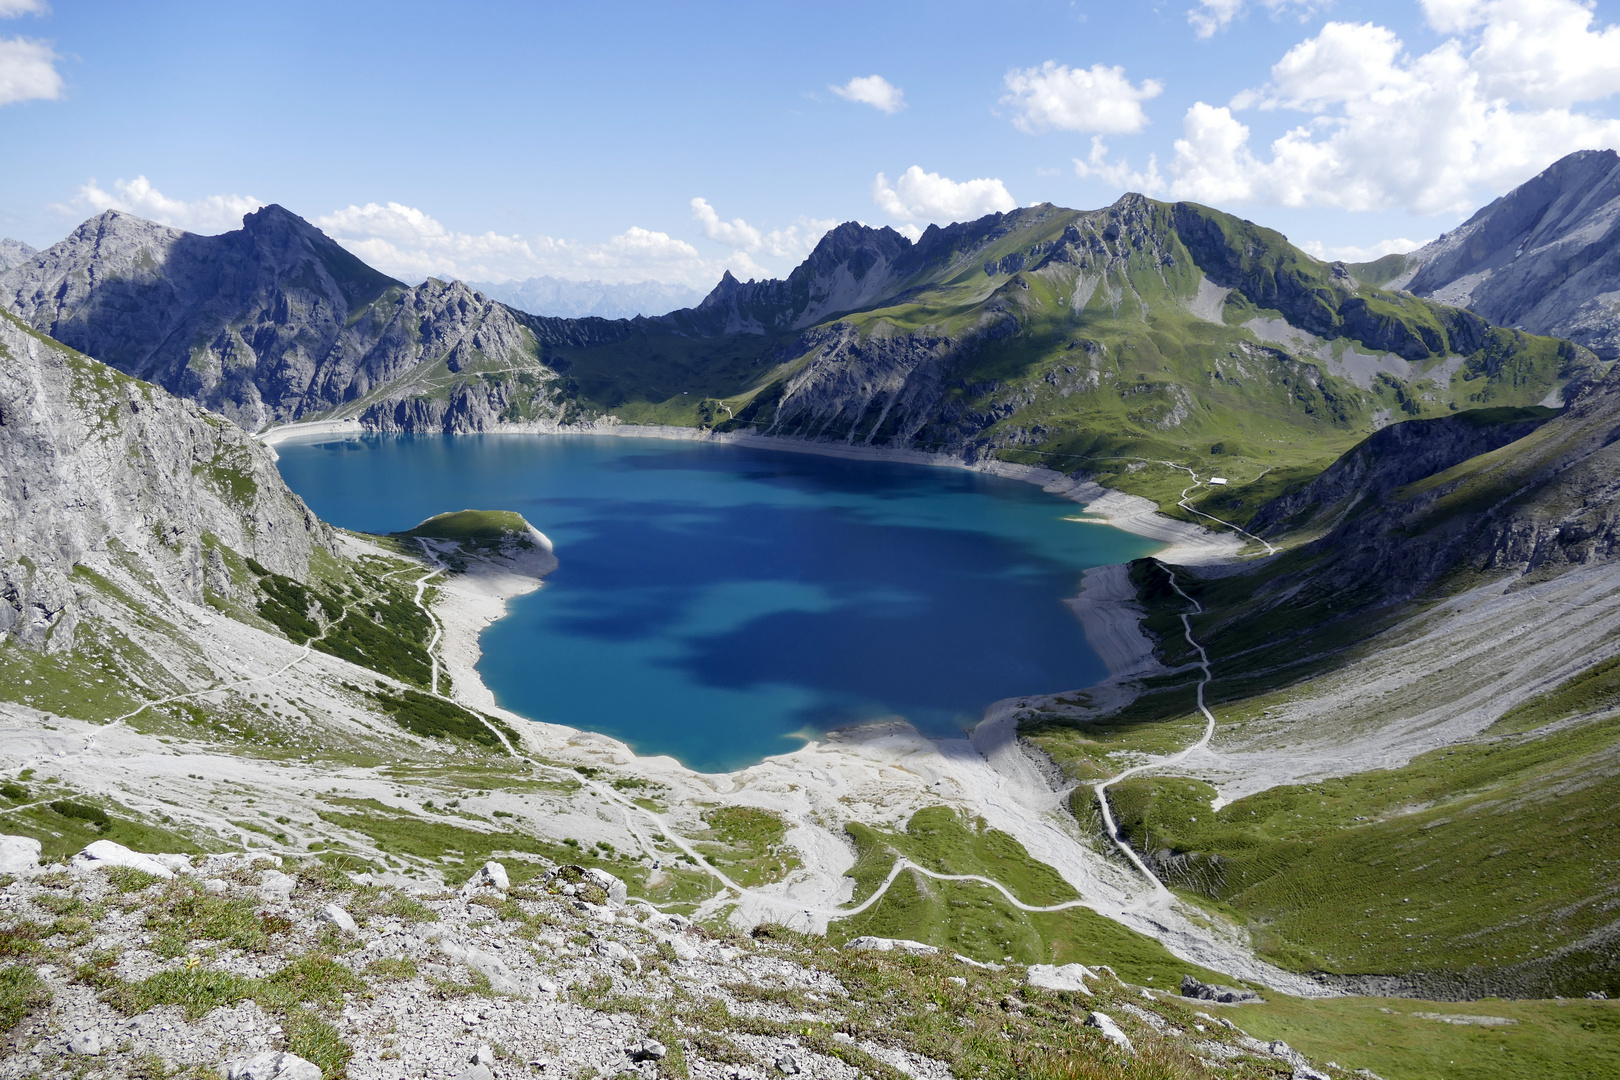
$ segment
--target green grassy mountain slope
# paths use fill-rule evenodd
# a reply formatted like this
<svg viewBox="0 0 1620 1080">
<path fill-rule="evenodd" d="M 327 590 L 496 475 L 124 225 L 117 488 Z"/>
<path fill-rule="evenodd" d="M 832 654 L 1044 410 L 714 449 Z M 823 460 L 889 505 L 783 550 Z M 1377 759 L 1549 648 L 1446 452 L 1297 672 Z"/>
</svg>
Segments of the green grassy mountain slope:
<svg viewBox="0 0 1620 1080">
<path fill-rule="evenodd" d="M 1177 584 L 1204 609 L 1194 614 L 1151 559 L 1132 569 L 1169 673 L 1148 680 L 1127 707 L 1101 716 L 1047 706 L 1030 717 L 1026 731 L 1077 770 L 1089 769 L 1101 730 L 1143 743 L 1157 731 L 1180 731 L 1193 716 L 1191 654 L 1181 636 L 1183 612 L 1214 665 L 1207 696 L 1217 718 L 1215 753 L 1185 777 L 1141 775 L 1109 791 L 1122 833 L 1173 886 L 1247 922 L 1262 952 L 1280 964 L 1363 990 L 1454 997 L 1620 993 L 1615 897 L 1620 894 L 1620 865 L 1613 842 L 1620 803 L 1620 569 L 1615 568 L 1620 378 L 1612 374 L 1551 419 L 1545 410 L 1495 409 L 1397 425 L 1375 434 L 1320 475 L 1257 510 L 1248 525 L 1284 549 L 1277 557 L 1223 576 L 1176 568 Z M 1089 818 L 1094 804 L 1081 797 L 1076 811 Z"/>
<path fill-rule="evenodd" d="M 1574 345 L 1491 326 L 1470 312 L 1378 288 L 1342 265 L 1316 262 L 1277 233 L 1207 207 L 1128 196 L 1101 211 L 1079 212 L 1045 204 L 926 231 L 917 241 L 850 222 L 832 230 L 785 280 L 739 282 L 727 275 L 698 307 L 636 320 L 540 318 L 512 310 L 457 284 L 431 280 L 411 289 L 374 272 L 280 206 L 251 215 L 242 231 L 201 239 L 112 212 L 86 223 L 68 240 L 0 276 L 0 301 L 27 321 L 253 426 L 293 419 L 354 418 L 373 431 L 475 431 L 513 423 L 568 426 L 607 418 L 938 451 L 973 459 L 989 456 L 1091 474 L 1105 484 L 1172 502 L 1183 475 L 1164 461 L 1222 472 L 1239 486 L 1258 481 L 1240 500 L 1252 508 L 1301 473 L 1315 472 L 1368 433 L 1396 419 L 1445 415 L 1459 409 L 1554 402 L 1598 373 L 1596 358 Z"/>
<path fill-rule="evenodd" d="M 786 331 L 820 314 L 804 282 L 723 284 L 707 302 L 708 330 L 753 330 L 710 337 L 676 335 L 669 323 L 650 324 L 611 344 L 558 345 L 547 358 L 566 366 L 585 404 L 632 421 L 652 421 L 1002 458 L 1092 474 L 1106 484 L 1164 499 L 1182 486 L 1161 460 L 1217 468 L 1239 483 L 1263 478 L 1262 496 L 1286 469 L 1320 466 L 1388 421 L 1490 405 L 1531 406 L 1597 374 L 1596 358 L 1572 345 L 1492 327 L 1471 313 L 1362 285 L 1342 267 L 1323 265 L 1289 245 L 1282 235 L 1208 208 L 1128 196 L 1105 210 L 1083 213 L 1043 205 L 927 233 L 909 249 L 877 230 L 840 227 L 841 262 L 813 259 L 794 273 L 848 302 L 881 294 L 867 306 L 812 323 L 790 340 Z"/>
</svg>

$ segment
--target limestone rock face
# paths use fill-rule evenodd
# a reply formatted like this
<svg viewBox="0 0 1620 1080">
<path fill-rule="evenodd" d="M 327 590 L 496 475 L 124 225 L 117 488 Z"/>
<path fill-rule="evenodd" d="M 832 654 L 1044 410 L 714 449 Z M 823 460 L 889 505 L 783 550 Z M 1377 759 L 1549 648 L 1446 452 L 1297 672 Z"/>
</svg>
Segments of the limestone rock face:
<svg viewBox="0 0 1620 1080">
<path fill-rule="evenodd" d="M 1463 225 L 1407 257 L 1407 272 L 1390 284 L 1425 297 L 1465 307 L 1498 324 L 1570 339 L 1606 359 L 1620 358 L 1620 153 L 1606 150 L 1571 153 L 1534 178 L 1480 210 Z"/>
<path fill-rule="evenodd" d="M 171 594 L 201 603 L 207 588 L 230 589 L 221 549 L 254 559 L 274 571 L 303 578 L 314 550 L 333 544 L 330 532 L 283 483 L 268 453 L 235 425 L 31 331 L 0 312 L 0 632 L 27 646 L 55 651 L 72 648 L 74 628 L 97 596 L 96 567 L 133 562 Z"/>
<path fill-rule="evenodd" d="M 0 239 L 0 271 L 4 271 L 33 257 L 38 252 L 28 244 L 10 238 Z"/>
<path fill-rule="evenodd" d="M 510 310 L 460 284 L 430 280 L 413 289 L 365 265 L 314 227 L 278 205 L 245 216 L 242 230 L 209 237 L 185 233 L 114 210 L 90 219 L 65 240 L 0 274 L 0 303 L 34 328 L 132 375 L 215 409 L 249 430 L 347 406 L 388 416 L 391 397 L 434 402 L 406 413 L 428 426 L 471 431 L 498 418 L 546 418 L 550 372 L 538 363 L 534 337 Z"/>
</svg>

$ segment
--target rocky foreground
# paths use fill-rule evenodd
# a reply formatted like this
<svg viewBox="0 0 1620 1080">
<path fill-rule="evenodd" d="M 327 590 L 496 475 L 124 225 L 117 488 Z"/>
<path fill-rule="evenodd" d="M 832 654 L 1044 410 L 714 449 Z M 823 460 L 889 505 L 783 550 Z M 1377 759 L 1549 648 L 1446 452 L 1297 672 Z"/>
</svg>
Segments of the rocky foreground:
<svg viewBox="0 0 1620 1080">
<path fill-rule="evenodd" d="M 1200 1009 L 1219 1006 L 1222 990 L 1188 981 L 1185 1000 L 1123 983 L 1107 968 L 983 965 L 912 942 L 863 937 L 842 950 L 766 925 L 749 936 L 726 936 L 626 897 L 624 883 L 596 868 L 489 863 L 458 890 L 423 891 L 421 883 L 350 874 L 315 860 L 296 866 L 250 855 L 148 856 L 100 840 L 64 865 L 37 867 L 28 839 L 4 837 L 0 850 L 11 872 L 0 876 L 0 1029 L 7 1030 L 0 1077 L 108 1076 L 156 1080 L 177 1076 L 270 1080 L 636 1076 L 651 1077 L 1315 1077 L 1351 1075 L 1331 1065 L 1317 1070 L 1284 1043 L 1264 1043 Z"/>
</svg>

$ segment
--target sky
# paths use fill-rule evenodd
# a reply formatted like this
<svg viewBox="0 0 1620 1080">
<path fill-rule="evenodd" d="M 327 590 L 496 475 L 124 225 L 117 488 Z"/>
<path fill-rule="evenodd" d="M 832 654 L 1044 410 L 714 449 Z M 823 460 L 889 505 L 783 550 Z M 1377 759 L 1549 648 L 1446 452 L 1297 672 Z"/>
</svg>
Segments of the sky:
<svg viewBox="0 0 1620 1080">
<path fill-rule="evenodd" d="M 0 234 L 44 248 L 102 209 L 115 208 L 201 234 L 238 228 L 243 214 L 273 201 L 309 219 L 372 265 L 412 283 L 433 276 L 497 282 L 542 275 L 613 282 L 656 280 L 707 288 L 728 268 L 740 278 L 785 276 L 833 224 L 851 219 L 906 232 L 1041 202 L 1094 210 L 1130 191 L 1211 204 L 1280 230 L 1317 257 L 1356 260 L 1419 246 L 1572 150 L 1620 146 L 1620 0 L 1235 0 L 754 3 L 339 2 L 250 4 L 99 0 L 0 0 Z"/>
</svg>

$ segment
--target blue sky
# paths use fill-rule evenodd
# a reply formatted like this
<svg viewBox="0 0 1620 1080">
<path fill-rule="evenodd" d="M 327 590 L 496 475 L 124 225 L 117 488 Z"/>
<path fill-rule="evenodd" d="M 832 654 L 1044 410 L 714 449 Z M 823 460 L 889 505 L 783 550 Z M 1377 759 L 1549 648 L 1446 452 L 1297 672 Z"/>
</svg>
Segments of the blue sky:
<svg viewBox="0 0 1620 1080">
<path fill-rule="evenodd" d="M 535 275 L 710 284 L 726 266 L 743 277 L 786 273 L 830 223 L 852 219 L 909 230 L 1044 200 L 1085 210 L 1108 204 L 1126 189 L 1210 203 L 1280 229 L 1318 254 L 1351 258 L 1430 238 L 1569 150 L 1620 145 L 1620 0 L 1421 0 L 1179 0 L 1161 3 L 1048 2 L 571 4 L 294 2 L 268 5 L 0 0 L 0 233 L 43 247 L 108 205 L 203 233 L 227 230 L 252 206 L 276 201 L 317 223 L 376 266 L 412 281 L 430 274 L 496 281 Z"/>
</svg>

